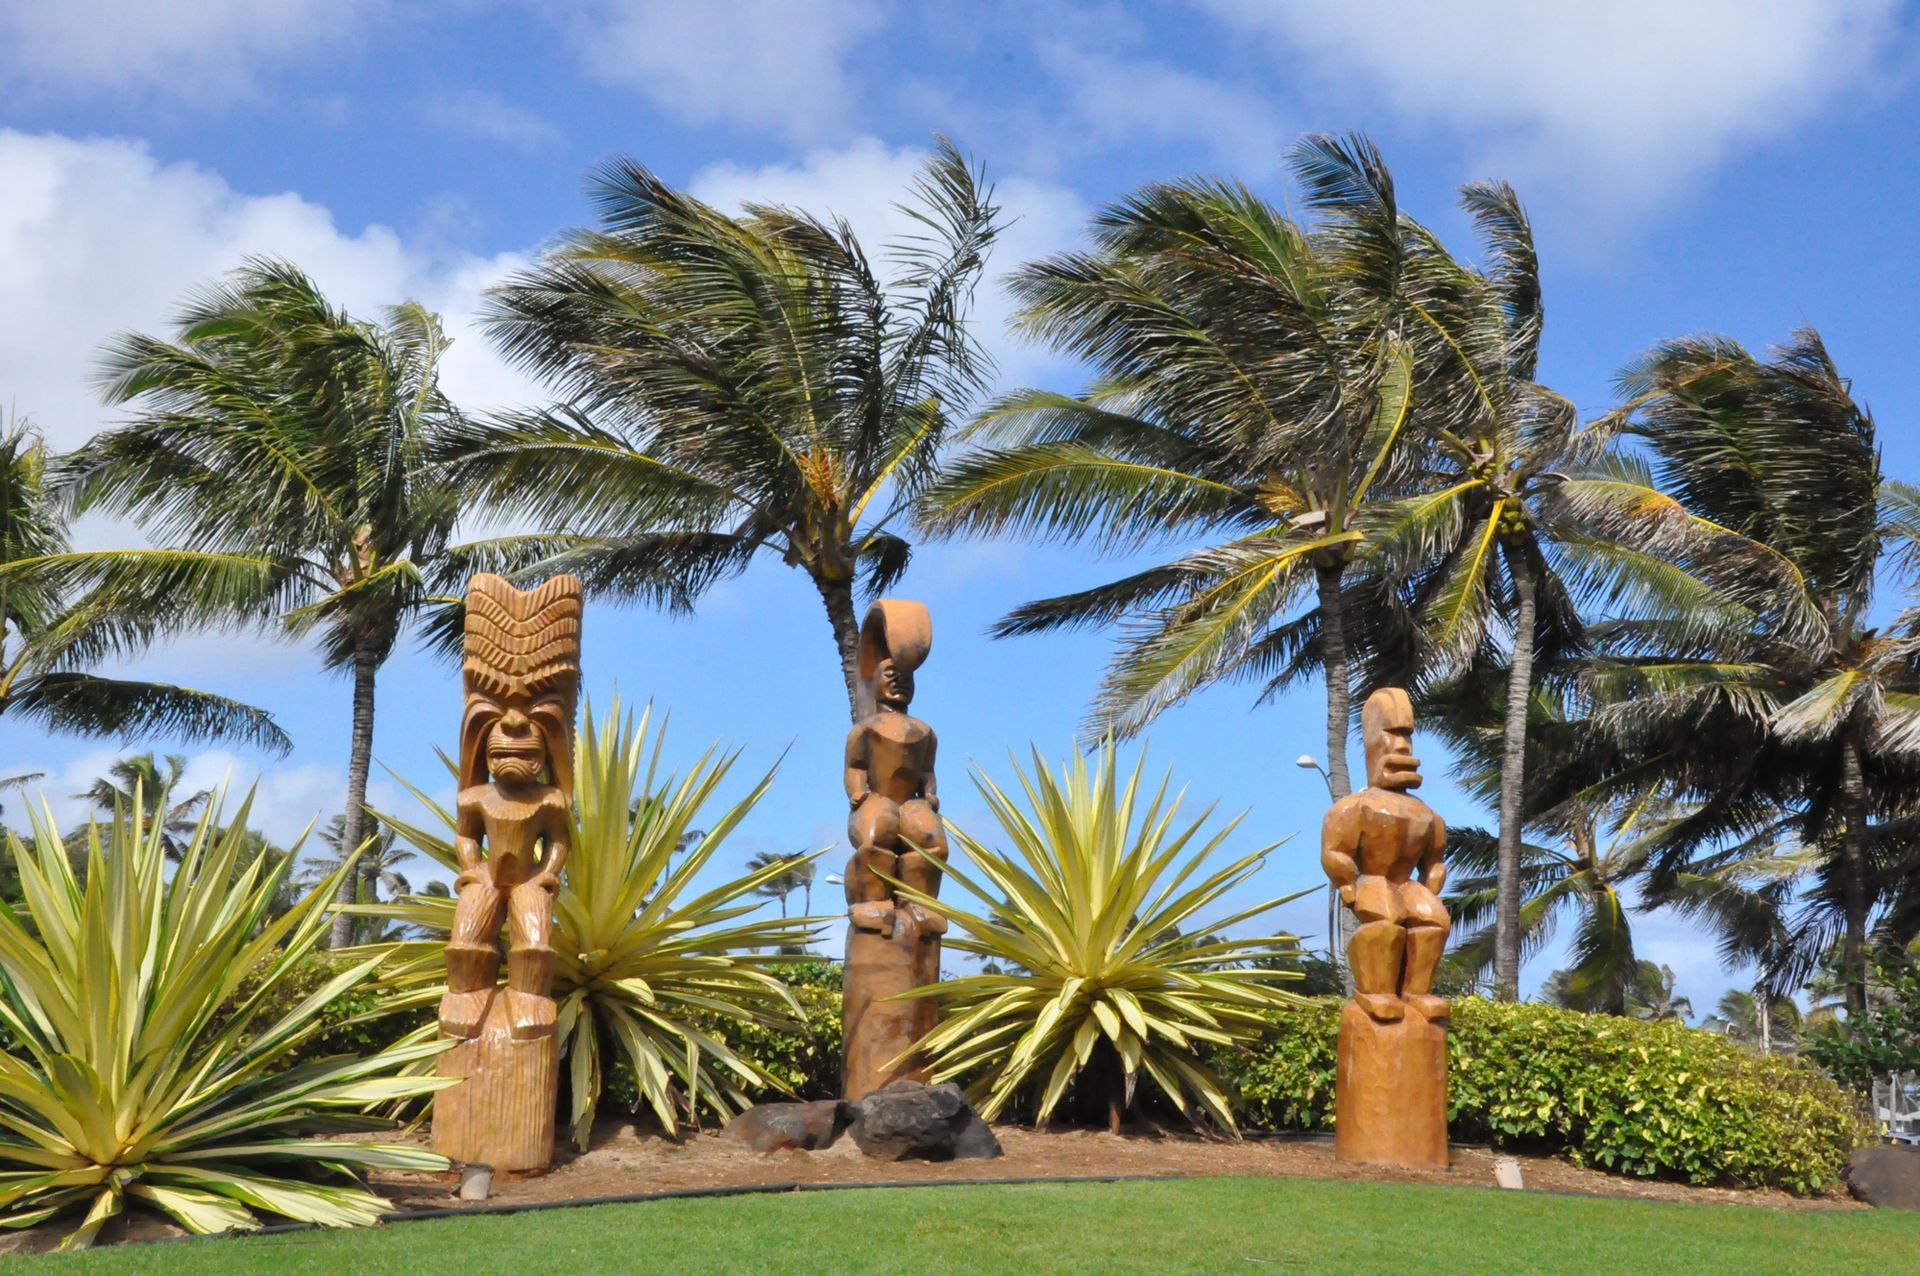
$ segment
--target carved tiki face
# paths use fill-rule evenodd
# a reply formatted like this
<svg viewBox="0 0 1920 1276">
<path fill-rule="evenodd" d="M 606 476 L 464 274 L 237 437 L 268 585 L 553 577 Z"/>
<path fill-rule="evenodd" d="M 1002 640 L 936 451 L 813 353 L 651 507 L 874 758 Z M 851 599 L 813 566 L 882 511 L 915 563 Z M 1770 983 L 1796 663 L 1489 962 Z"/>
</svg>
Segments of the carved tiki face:
<svg viewBox="0 0 1920 1276">
<path fill-rule="evenodd" d="M 523 592 L 496 575 L 474 576 L 468 593 L 463 670 L 466 700 L 461 741 L 460 782 L 463 788 L 493 780 L 511 788 L 538 782 L 544 773 L 558 787 L 571 793 L 572 729 L 579 678 L 579 649 L 582 607 L 580 582 L 572 575 L 560 575 Z"/>
<path fill-rule="evenodd" d="M 1398 687 L 1376 691 L 1363 706 L 1362 725 L 1368 782 L 1371 786 L 1384 789 L 1404 790 L 1418 787 L 1422 782 L 1418 761 L 1410 748 L 1414 721 L 1410 700 L 1406 692 Z"/>
<path fill-rule="evenodd" d="M 859 673 L 876 705 L 904 713 L 914 695 L 914 671 L 926 659 L 931 643 L 930 616 L 924 604 L 906 600 L 885 599 L 874 601 L 864 620 L 860 636 Z"/>
</svg>

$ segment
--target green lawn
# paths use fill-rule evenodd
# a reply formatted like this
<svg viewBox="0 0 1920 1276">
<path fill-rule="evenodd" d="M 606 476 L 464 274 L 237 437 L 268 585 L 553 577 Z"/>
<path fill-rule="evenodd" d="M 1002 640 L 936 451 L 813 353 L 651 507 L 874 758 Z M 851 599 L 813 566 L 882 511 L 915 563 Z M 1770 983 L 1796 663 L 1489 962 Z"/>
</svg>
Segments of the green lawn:
<svg viewBox="0 0 1920 1276">
<path fill-rule="evenodd" d="M 1794 1214 L 1747 1207 L 1689 1206 L 1481 1190 L 1281 1179 L 1215 1179 L 1102 1184 L 969 1186 L 918 1190 L 870 1190 L 682 1200 L 401 1224 L 377 1230 L 131 1246 L 79 1255 L 0 1259 L 0 1273 L 260 1273 L 325 1276 L 389 1272 L 407 1276 L 612 1272 L 838 1273 L 1169 1272 L 1597 1273 L 1888 1273 L 1920 1270 L 1920 1215 L 1879 1212 Z"/>
</svg>

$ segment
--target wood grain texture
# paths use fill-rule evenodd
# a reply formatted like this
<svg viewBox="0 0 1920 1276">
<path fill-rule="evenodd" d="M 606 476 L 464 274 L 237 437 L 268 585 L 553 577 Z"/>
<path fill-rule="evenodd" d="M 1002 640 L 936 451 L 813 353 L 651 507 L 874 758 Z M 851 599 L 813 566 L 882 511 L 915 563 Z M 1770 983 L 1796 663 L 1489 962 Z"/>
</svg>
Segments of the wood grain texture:
<svg viewBox="0 0 1920 1276">
<path fill-rule="evenodd" d="M 928 1081 L 931 1074 L 919 1057 L 910 1057 L 894 1067 L 888 1067 L 938 1024 L 938 1007 L 931 997 L 892 1001 L 894 995 L 939 980 L 940 936 L 922 932 L 913 913 L 903 908 L 895 913 L 892 934 L 856 927 L 850 928 L 843 982 L 843 1099 L 855 1102 L 896 1079 Z"/>
<path fill-rule="evenodd" d="M 465 1078 L 461 1084 L 435 1094 L 432 1122 L 432 1148 L 457 1162 L 486 1164 L 501 1172 L 541 1171 L 549 1167 L 553 1153 L 558 1072 L 558 1040 L 552 1036 L 534 1040 L 515 1040 L 503 995 L 494 995 L 479 1035 L 438 1056 L 439 1075 Z"/>
<path fill-rule="evenodd" d="M 1351 1000 L 1343 1010 L 1338 1037 L 1335 1106 L 1336 1157 L 1343 1161 L 1414 1167 L 1445 1167 L 1448 1163 L 1447 1090 L 1447 1030 L 1445 1021 L 1430 1021 L 1411 1005 L 1400 1020 L 1382 1023 Z"/>
</svg>

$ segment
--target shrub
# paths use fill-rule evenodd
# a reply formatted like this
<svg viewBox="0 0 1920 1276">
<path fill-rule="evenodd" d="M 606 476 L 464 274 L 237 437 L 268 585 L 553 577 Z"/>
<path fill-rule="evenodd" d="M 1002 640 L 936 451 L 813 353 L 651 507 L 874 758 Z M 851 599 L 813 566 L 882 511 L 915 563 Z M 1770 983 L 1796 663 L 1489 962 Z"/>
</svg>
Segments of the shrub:
<svg viewBox="0 0 1920 1276">
<path fill-rule="evenodd" d="M 375 1055 L 407 1037 L 427 1021 L 431 1011 L 418 1007 L 396 1011 L 371 980 L 344 991 L 321 1006 L 317 1032 L 272 1064 L 275 1072 L 333 1055 Z M 270 1021 L 285 1014 L 354 963 L 344 956 L 315 951 L 300 958 L 286 971 L 278 971 L 273 956 L 262 960 L 238 983 L 209 1026 L 217 1033 L 232 1015 L 258 996 L 262 999 L 255 1010 L 254 1019 Z"/>
<path fill-rule="evenodd" d="M 793 1099 L 804 1100 L 836 1099 L 841 1096 L 842 1006 L 837 964 L 817 963 L 833 974 L 830 982 L 790 968 L 779 972 L 789 983 L 805 1017 L 803 1022 L 778 1026 L 717 1016 L 699 1016 L 697 1025 L 764 1072 L 770 1082 L 744 1088 L 753 1101 Z M 632 1066 L 623 1056 L 610 1065 L 603 1086 L 602 1107 L 616 1103 L 633 1112 L 643 1107 Z"/>
<path fill-rule="evenodd" d="M 1256 849 L 1217 866 L 1208 860 L 1234 834 L 1238 819 L 1205 834 L 1211 808 L 1182 823 L 1179 796 L 1143 788 L 1144 759 L 1124 777 L 1110 743 L 1091 767 L 1079 753 L 1055 775 L 1036 755 L 1034 776 L 1015 769 L 1032 811 L 1023 811 L 994 782 L 976 770 L 975 783 L 1014 850 L 1002 853 L 954 827 L 969 866 L 947 870 L 960 889 L 981 903 L 978 912 L 900 888 L 900 894 L 946 914 L 961 931 L 947 945 L 993 963 L 993 970 L 933 984 L 923 992 L 941 999 L 944 1019 L 920 1044 L 938 1080 L 972 1078 L 969 1090 L 988 1119 L 1027 1098 L 1036 1120 L 1045 1121 L 1073 1085 L 1102 1093 L 1114 1126 L 1142 1074 L 1192 1122 L 1207 1118 L 1228 1129 L 1235 1123 L 1217 1078 L 1194 1058 L 1197 1044 L 1227 1045 L 1262 1031 L 1261 1012 L 1296 999 L 1272 985 L 1300 978 L 1300 971 L 1276 968 L 1296 950 L 1292 936 L 1223 937 L 1222 932 L 1283 902 L 1277 899 L 1199 922 L 1262 867 L 1272 847 Z"/>
<path fill-rule="evenodd" d="M 571 845 L 554 908 L 556 1029 L 568 1068 L 574 1142 L 584 1150 L 607 1070 L 602 1058 L 611 1042 L 648 1106 L 668 1129 L 702 1105 L 724 1117 L 750 1102 L 749 1093 L 779 1087 L 775 1076 L 710 1031 L 721 1020 L 775 1034 L 796 1029 L 800 1003 L 772 969 L 782 961 L 775 950 L 808 940 L 807 919 L 752 919 L 758 887 L 794 867 L 785 859 L 713 885 L 694 885 L 734 829 L 771 785 L 772 771 L 709 824 L 700 814 L 738 757 L 708 750 L 683 778 L 658 773 L 665 729 L 648 737 L 649 711 L 636 726 L 616 700 L 605 720 L 588 719 L 579 741 Z M 450 897 L 410 896 L 395 904 L 353 905 L 353 912 L 396 920 L 430 937 L 372 949 L 391 958 L 384 984 L 394 1010 L 430 1011 L 445 991 L 444 935 L 451 928 L 457 901 Z M 375 816 L 418 849 L 457 872 L 452 813 L 413 789 L 444 823 L 445 833 L 428 832 L 377 812 Z M 411 1037 L 430 1041 L 438 1028 L 429 1018 Z"/>
<path fill-rule="evenodd" d="M 1564 1151 L 1574 1163 L 1627 1174 L 1782 1187 L 1798 1193 L 1820 1193 L 1840 1181 L 1849 1154 L 1869 1133 L 1852 1099 L 1823 1073 L 1794 1059 L 1764 1057 L 1721 1036 L 1668 1022 L 1651 1023 L 1546 1006 L 1463 999 L 1455 1003 L 1451 1037 L 1450 1124 L 1454 1139 Z M 1216 1062 L 1236 1083 L 1244 1121 L 1271 1128 L 1331 1129 L 1339 1003 L 1329 1000 L 1272 1014 L 1272 1033 L 1252 1048 L 1217 1053 Z"/>
<path fill-rule="evenodd" d="M 245 832 L 250 799 L 228 825 L 210 803 L 174 871 L 166 868 L 164 820 L 144 818 L 138 789 L 130 818 L 86 834 L 83 886 L 48 810 L 35 812 L 32 851 L 10 832 L 5 840 L 24 887 L 24 910 L 0 907 L 0 1019 L 12 1040 L 0 1061 L 0 1225 L 23 1228 L 70 1209 L 84 1213 L 63 1247 L 82 1247 L 131 1202 L 162 1211 L 194 1233 L 251 1229 L 256 1209 L 333 1227 L 374 1223 L 387 1204 L 353 1178 L 352 1169 L 445 1170 L 447 1159 L 417 1147 L 342 1141 L 321 1136 L 391 1127 L 363 1114 L 369 1104 L 427 1094 L 444 1084 L 435 1078 L 399 1074 L 440 1051 L 436 1042 L 354 1056 L 318 1057 L 289 1067 L 324 1031 L 323 1006 L 363 988 L 377 961 L 343 966 L 299 997 L 282 995 L 328 925 L 326 906 L 351 861 L 278 919 L 270 907 L 293 858 L 262 855 Z"/>
</svg>

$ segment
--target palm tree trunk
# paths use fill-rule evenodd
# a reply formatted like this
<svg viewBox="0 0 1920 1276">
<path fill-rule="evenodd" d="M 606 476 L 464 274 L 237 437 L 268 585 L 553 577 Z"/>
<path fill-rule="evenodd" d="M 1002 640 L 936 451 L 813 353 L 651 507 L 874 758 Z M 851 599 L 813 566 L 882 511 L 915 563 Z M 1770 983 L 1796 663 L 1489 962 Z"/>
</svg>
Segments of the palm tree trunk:
<svg viewBox="0 0 1920 1276">
<path fill-rule="evenodd" d="M 1530 697 L 1537 600 L 1533 568 L 1524 546 L 1509 547 L 1507 557 L 1516 597 L 1513 644 L 1506 697 L 1502 759 L 1497 881 L 1494 989 L 1497 999 L 1517 1001 L 1521 943 L 1519 916 L 1521 905 L 1520 858 L 1522 789 L 1525 776 L 1525 754 Z"/>
<path fill-rule="evenodd" d="M 1326 685 L 1326 738 L 1328 779 L 1332 797 L 1337 801 L 1351 792 L 1348 758 L 1352 692 L 1350 657 L 1345 629 L 1344 601 L 1341 591 L 1344 564 L 1335 564 L 1316 567 L 1323 667 Z"/>
<path fill-rule="evenodd" d="M 353 658 L 353 691 L 352 736 L 349 763 L 348 788 L 341 843 L 342 854 L 350 854 L 360 846 L 364 836 L 364 808 L 374 726 L 376 676 L 380 661 L 379 652 L 372 642 L 363 639 L 356 642 Z M 347 947 L 352 943 L 353 918 L 344 912 L 334 915 L 329 946 L 335 949 Z M 343 877 L 336 895 L 336 904 L 353 904 L 358 898 L 358 872 Z"/>
<path fill-rule="evenodd" d="M 1756 989 L 1757 1018 L 1762 1056 L 1771 1056 L 1772 1024 L 1770 997 L 1764 989 Z"/>
<path fill-rule="evenodd" d="M 1341 589 L 1344 565 L 1338 562 L 1315 567 L 1321 625 L 1322 662 L 1326 688 L 1326 774 L 1331 799 L 1337 801 L 1352 792 L 1347 755 L 1351 721 L 1352 674 L 1345 625 L 1344 600 Z M 1329 887 L 1330 922 L 1329 957 L 1334 968 L 1340 975 L 1344 992 L 1352 994 L 1352 976 L 1345 956 L 1357 923 L 1351 909 L 1340 906 L 1335 888 Z"/>
<path fill-rule="evenodd" d="M 852 582 L 829 580 L 816 574 L 813 578 L 825 606 L 839 652 L 850 708 L 851 720 L 857 723 L 871 712 L 859 675 L 859 624 L 854 610 Z"/>
<path fill-rule="evenodd" d="M 1844 826 L 1842 840 L 1845 928 L 1842 957 L 1846 1002 L 1851 1017 L 1863 1014 L 1866 1007 L 1867 871 L 1865 859 L 1866 803 L 1863 769 L 1857 743 L 1849 737 L 1842 748 L 1842 794 Z"/>
</svg>

